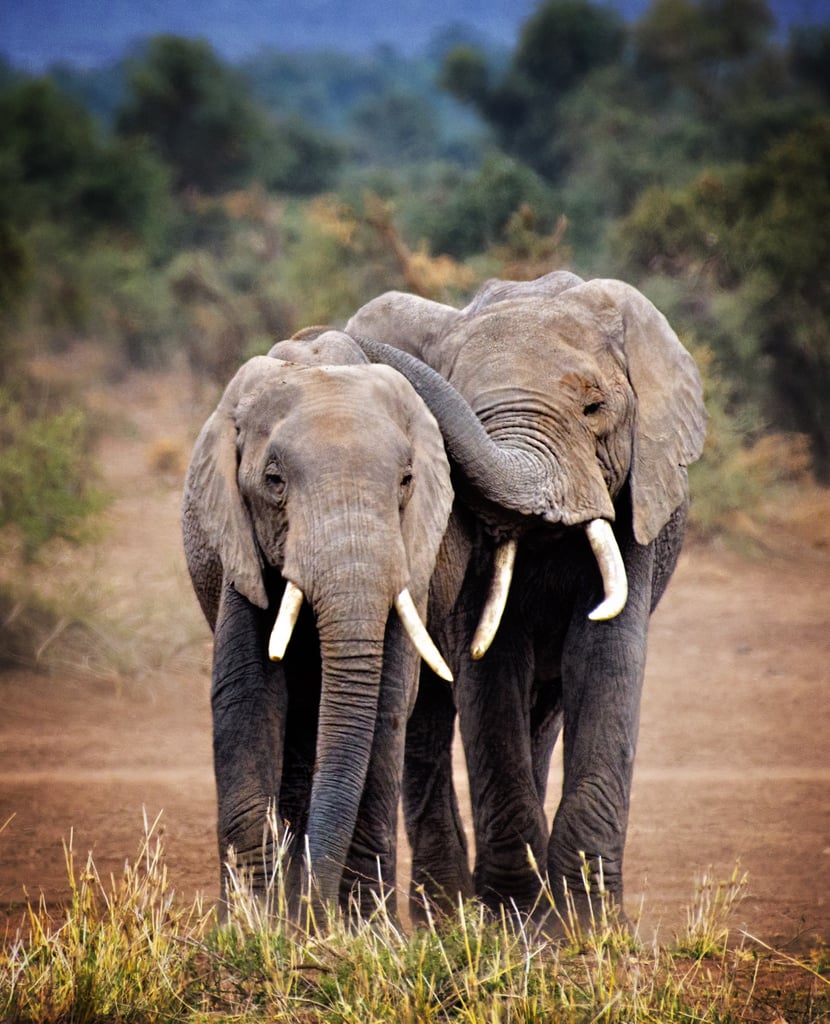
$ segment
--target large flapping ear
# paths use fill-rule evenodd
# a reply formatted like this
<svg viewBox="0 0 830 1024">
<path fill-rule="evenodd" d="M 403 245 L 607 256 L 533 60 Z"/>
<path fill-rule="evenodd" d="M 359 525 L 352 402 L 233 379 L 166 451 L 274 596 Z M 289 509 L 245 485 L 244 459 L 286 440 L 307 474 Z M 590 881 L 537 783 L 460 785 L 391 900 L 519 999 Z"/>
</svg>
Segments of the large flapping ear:
<svg viewBox="0 0 830 1024">
<path fill-rule="evenodd" d="M 403 511 L 401 527 L 409 564 L 410 578 L 409 587 L 416 601 L 426 596 L 440 545 L 446 529 L 453 501 L 453 491 L 450 478 L 450 469 L 441 432 L 431 412 L 406 379 L 394 369 L 384 366 L 376 366 L 372 369 L 389 377 L 401 402 L 405 414 L 407 432 L 413 447 L 413 487 L 410 499 Z"/>
<path fill-rule="evenodd" d="M 642 545 L 652 541 L 689 494 L 686 467 L 700 457 L 705 439 L 706 423 L 701 380 L 695 363 L 661 312 L 639 291 L 619 281 L 595 281 L 583 286 L 585 291 L 593 290 L 608 301 L 608 310 L 620 320 L 623 352 L 629 379 L 637 400 L 637 416 L 633 446 L 630 479 L 636 540 Z"/>
<path fill-rule="evenodd" d="M 233 584 L 236 590 L 254 604 L 263 609 L 269 606 L 262 575 L 262 563 L 247 509 L 239 492 L 237 480 L 237 410 L 242 400 L 261 379 L 261 363 L 275 365 L 275 361 L 257 356 L 242 367 L 229 384 L 216 409 L 206 422 L 196 441 L 186 476 L 184 500 L 185 516 L 195 520 L 201 540 L 221 561 L 224 580 Z"/>
<path fill-rule="evenodd" d="M 358 339 L 362 337 L 385 343 L 417 357 L 428 364 L 435 366 L 433 359 L 437 358 L 441 339 L 450 326 L 462 315 L 453 307 L 414 295 L 397 291 L 389 291 L 368 302 L 353 315 L 345 327 L 346 333 Z"/>
</svg>

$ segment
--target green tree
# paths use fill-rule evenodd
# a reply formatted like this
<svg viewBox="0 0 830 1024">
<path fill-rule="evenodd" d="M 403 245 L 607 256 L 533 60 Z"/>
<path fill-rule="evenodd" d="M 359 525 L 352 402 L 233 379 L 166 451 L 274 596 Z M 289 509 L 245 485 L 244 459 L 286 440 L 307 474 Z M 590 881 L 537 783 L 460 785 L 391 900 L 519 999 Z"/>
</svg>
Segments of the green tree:
<svg viewBox="0 0 830 1024">
<path fill-rule="evenodd" d="M 243 79 L 225 65 L 206 42 L 162 34 L 152 39 L 142 57 L 135 61 L 128 76 L 128 96 L 116 119 L 117 129 L 124 136 L 146 136 L 162 158 L 172 169 L 177 190 L 193 189 L 211 193 L 234 187 L 250 177 L 255 154 L 268 130 L 264 115 L 254 102 Z"/>
<path fill-rule="evenodd" d="M 156 151 L 172 170 L 174 185 L 179 192 L 196 191 L 212 195 L 239 187 L 256 179 L 271 187 L 308 195 L 331 183 L 339 164 L 339 150 L 325 138 L 294 117 L 274 123 L 253 96 L 247 79 L 224 63 L 206 42 L 165 35 L 152 38 L 143 56 L 133 64 L 128 80 L 128 96 L 116 117 L 117 128 L 122 137 L 143 136 L 150 140 Z"/>
<path fill-rule="evenodd" d="M 486 160 L 479 171 L 463 175 L 442 195 L 433 195 L 428 209 L 424 212 L 420 227 L 429 240 L 432 251 L 460 258 L 468 257 L 505 241 L 505 235 L 513 215 L 522 208 L 530 211 L 539 231 L 550 231 L 556 219 L 557 205 L 552 191 L 538 175 L 525 165 L 501 154 L 495 154 Z"/>
<path fill-rule="evenodd" d="M 467 45 L 452 50 L 446 57 L 442 73 L 442 84 L 459 100 L 474 106 L 494 130 L 502 148 L 552 180 L 561 178 L 564 168 L 560 155 L 553 146 L 558 128 L 558 107 L 563 98 L 594 71 L 617 61 L 621 56 L 625 39 L 624 22 L 612 8 L 582 0 L 545 0 L 523 27 L 517 48 L 504 72 L 496 76 L 482 53 Z"/>
<path fill-rule="evenodd" d="M 164 168 L 141 142 L 113 142 L 101 137 L 90 115 L 76 102 L 62 95 L 48 79 L 26 79 L 0 94 L 0 121 L 5 127 L 0 139 L 0 218 L 23 229 L 41 220 L 59 221 L 84 234 L 101 229 L 125 231 L 142 240 L 158 239 L 163 232 L 162 222 L 167 211 L 168 181 Z"/>
<path fill-rule="evenodd" d="M 657 274 L 693 282 L 697 298 L 695 315 L 708 320 L 707 334 L 740 399 L 761 405 L 769 421 L 781 428 L 803 431 L 811 438 L 816 471 L 823 480 L 830 482 L 830 287 L 825 270 L 830 263 L 830 237 L 825 229 L 830 220 L 830 116 L 803 126 L 771 146 L 762 159 L 753 165 L 708 171 L 683 190 L 649 189 L 619 227 L 617 238 L 622 271 L 640 279 Z"/>
</svg>

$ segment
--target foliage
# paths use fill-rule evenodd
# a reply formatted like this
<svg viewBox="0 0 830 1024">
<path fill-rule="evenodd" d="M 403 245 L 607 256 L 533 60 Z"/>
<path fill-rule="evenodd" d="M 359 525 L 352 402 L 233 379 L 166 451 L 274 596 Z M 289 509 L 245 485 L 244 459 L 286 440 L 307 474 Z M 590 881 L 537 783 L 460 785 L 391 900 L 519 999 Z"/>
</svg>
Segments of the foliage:
<svg viewBox="0 0 830 1024">
<path fill-rule="evenodd" d="M 520 210 L 529 210 L 537 230 L 544 234 L 554 226 L 556 205 L 551 191 L 529 167 L 502 155 L 495 154 L 486 160 L 478 171 L 462 175 L 451 186 L 433 190 L 420 226 L 433 249 L 458 258 L 468 257 L 505 242 L 511 219 Z"/>
<path fill-rule="evenodd" d="M 564 265 L 585 276 L 620 276 L 650 291 L 681 333 L 702 352 L 714 413 L 705 463 L 692 472 L 721 501 L 702 516 L 711 527 L 731 520 L 738 503 L 758 499 L 746 476 L 765 434 L 810 438 L 815 468 L 830 480 L 830 356 L 827 241 L 819 227 L 828 221 L 828 26 L 778 36 L 765 0 L 653 0 L 633 23 L 591 0 L 545 0 L 527 20 L 512 53 L 496 53 L 468 31 L 450 30 L 422 55 L 407 58 L 386 47 L 364 55 L 262 53 L 235 68 L 204 43 L 164 35 L 147 41 L 127 64 L 83 72 L 62 67 L 43 80 L 0 69 L 0 375 L 8 382 L 23 355 L 93 337 L 126 364 L 158 365 L 180 353 L 218 384 L 248 355 L 313 322 L 344 322 L 357 306 L 388 287 L 410 289 L 445 301 L 462 302 L 484 276 L 532 277 Z M 789 444 L 798 463 L 802 441 Z"/>
<path fill-rule="evenodd" d="M 436 61 L 431 55 L 413 59 L 381 48 L 365 54 L 349 54 L 329 51 L 305 53 L 264 52 L 243 62 L 242 69 L 256 98 L 279 120 L 293 118 L 335 139 L 350 153 L 350 161 L 363 166 L 378 161 L 384 164 L 421 163 L 443 158 L 466 165 L 477 161 L 483 129 L 479 121 L 441 91 L 436 84 Z M 402 140 L 405 150 L 395 149 Z"/>
<path fill-rule="evenodd" d="M 830 118 L 813 121 L 775 144 L 757 164 L 707 172 L 681 191 L 652 188 L 644 193 L 630 216 L 619 227 L 618 246 L 626 271 L 636 277 L 656 272 L 693 282 L 705 310 L 696 317 L 706 323 L 720 368 L 733 384 L 739 401 L 760 406 L 769 420 L 789 429 L 807 433 L 812 440 L 817 472 L 830 480 L 830 433 L 827 398 L 830 393 L 830 286 L 818 269 L 830 261 L 830 245 L 823 227 L 830 216 Z"/>
<path fill-rule="evenodd" d="M 141 143 L 101 142 L 89 113 L 64 96 L 46 79 L 25 80 L 0 94 L 0 121 L 5 126 L 0 142 L 0 223 L 9 223 L 21 230 L 45 218 L 71 224 L 75 232 L 84 236 L 101 229 L 128 233 L 145 242 L 155 241 L 162 230 L 166 206 L 167 177 L 163 169 Z"/>
<path fill-rule="evenodd" d="M 56 536 L 75 542 L 84 538 L 88 516 L 102 508 L 105 498 L 90 479 L 88 459 L 89 423 L 78 408 L 70 408 L 56 413 L 25 415 L 22 404 L 5 391 L 0 394 L 0 528 L 13 523 L 20 531 L 25 559 L 31 560 L 43 545 Z"/>
<path fill-rule="evenodd" d="M 162 35 L 151 40 L 143 57 L 135 61 L 129 74 L 127 98 L 117 117 L 118 132 L 126 137 L 149 137 L 157 153 L 173 171 L 174 185 L 181 193 L 193 189 L 212 194 L 247 183 L 257 175 L 269 186 L 304 192 L 317 190 L 329 181 L 337 162 L 337 150 L 300 122 L 289 120 L 278 126 L 270 123 L 263 109 L 256 103 L 244 78 L 221 61 L 207 43 Z"/>
<path fill-rule="evenodd" d="M 460 904 L 456 912 L 405 935 L 381 900 L 370 922 L 356 922 L 332 912 L 323 919 L 309 915 L 299 922 L 287 916 L 282 859 L 274 867 L 272 888 L 264 900 L 254 899 L 231 863 L 228 919 L 221 927 L 198 899 L 191 907 L 176 899 L 166 867 L 157 821 L 148 824 L 136 861 L 107 883 L 99 875 L 91 856 L 79 870 L 71 839 L 65 851 L 71 898 L 61 921 L 54 921 L 44 903 L 30 905 L 20 933 L 7 937 L 0 951 L 0 1013 L 8 1022 L 112 1021 L 294 1021 L 298 1022 L 441 1021 L 588 1022 L 662 1024 L 691 1020 L 737 1022 L 786 1004 L 788 1019 L 819 1022 L 830 1007 L 830 983 L 818 965 L 771 953 L 762 956 L 728 944 L 727 916 L 746 881 L 735 876 L 719 885 L 707 874 L 690 909 L 690 930 L 713 939 L 686 951 L 683 936 L 676 947 L 645 946 L 620 926 L 612 913 L 603 911 L 590 929 L 579 931 L 571 917 L 564 918 L 565 942 L 550 941 L 527 923 L 504 914 L 494 918 L 478 903 Z M 782 965 L 786 967 L 793 991 L 782 992 Z"/>
<path fill-rule="evenodd" d="M 518 45 L 507 68 L 497 77 L 491 70 L 485 55 L 469 46 L 458 47 L 446 56 L 442 77 L 443 85 L 461 101 L 472 104 L 493 128 L 502 147 L 551 180 L 558 180 L 561 176 L 557 158 L 551 148 L 558 129 L 558 105 L 562 98 L 595 70 L 616 61 L 620 56 L 624 40 L 623 24 L 618 14 L 610 8 L 582 0 L 545 0 L 523 27 Z"/>
<path fill-rule="evenodd" d="M 625 26 L 611 9 L 582 0 L 547 0 L 527 22 L 512 58 L 503 71 L 482 51 L 467 46 L 451 51 L 443 67 L 443 83 L 457 98 L 475 108 L 493 129 L 503 150 L 532 167 L 558 189 L 559 210 L 571 224 L 570 241 L 582 263 L 608 259 L 601 247 L 608 225 L 631 209 L 639 194 L 650 185 L 684 185 L 707 164 L 757 159 L 773 140 L 827 108 L 817 67 L 821 46 L 807 47 L 800 35 L 800 48 L 787 55 L 772 40 L 773 18 L 764 0 L 654 0 L 638 22 Z"/>
</svg>

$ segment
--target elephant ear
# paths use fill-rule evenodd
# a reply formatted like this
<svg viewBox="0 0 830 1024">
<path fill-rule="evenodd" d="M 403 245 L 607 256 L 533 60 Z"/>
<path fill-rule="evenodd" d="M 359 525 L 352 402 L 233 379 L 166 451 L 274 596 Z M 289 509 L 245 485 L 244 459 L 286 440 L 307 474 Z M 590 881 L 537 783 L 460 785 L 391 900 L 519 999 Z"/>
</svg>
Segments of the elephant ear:
<svg viewBox="0 0 830 1024">
<path fill-rule="evenodd" d="M 608 308 L 621 323 L 622 343 L 628 376 L 637 400 L 637 419 L 633 444 L 630 480 L 636 541 L 645 545 L 653 540 L 688 495 L 687 467 L 700 457 L 705 439 L 706 423 L 701 380 L 695 363 L 662 313 L 639 291 L 619 281 L 595 281 L 583 287 L 600 293 L 609 300 Z"/>
<path fill-rule="evenodd" d="M 242 367 L 229 384 L 216 409 L 206 422 L 196 441 L 186 476 L 184 502 L 184 519 L 194 524 L 199 542 L 221 561 L 224 581 L 232 583 L 235 589 L 255 605 L 264 609 L 269 605 L 262 574 L 263 566 L 248 512 L 238 488 L 237 475 L 237 411 L 242 401 L 278 361 L 257 356 Z"/>
<path fill-rule="evenodd" d="M 395 379 L 395 389 L 402 401 L 407 417 L 407 432 L 413 443 L 413 473 L 414 485 L 410 499 L 403 511 L 401 522 L 402 535 L 409 564 L 410 578 L 409 587 L 416 602 L 426 596 L 440 545 L 446 529 L 453 502 L 450 468 L 441 432 L 430 410 L 407 380 L 391 367 L 378 366 L 373 368 Z"/>
<path fill-rule="evenodd" d="M 462 316 L 461 312 L 453 307 L 414 295 L 397 291 L 389 291 L 368 302 L 353 315 L 345 327 L 346 333 L 357 339 L 366 338 L 385 343 L 408 353 L 437 368 L 440 361 L 440 342 L 447 330 Z"/>
</svg>

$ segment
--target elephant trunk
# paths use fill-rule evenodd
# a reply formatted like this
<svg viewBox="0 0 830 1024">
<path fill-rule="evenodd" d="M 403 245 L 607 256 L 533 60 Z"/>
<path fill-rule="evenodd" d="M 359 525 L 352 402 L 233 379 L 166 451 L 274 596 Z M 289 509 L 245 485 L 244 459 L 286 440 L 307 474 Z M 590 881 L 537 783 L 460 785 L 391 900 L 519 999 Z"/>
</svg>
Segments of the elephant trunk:
<svg viewBox="0 0 830 1024">
<path fill-rule="evenodd" d="M 372 637 L 367 629 L 359 639 L 330 636 L 335 631 L 321 626 L 322 685 L 315 769 L 306 835 L 307 849 L 315 896 L 322 904 L 336 905 L 341 879 L 355 828 L 368 770 L 376 726 L 383 658 L 385 618 L 380 615 Z"/>
<path fill-rule="evenodd" d="M 449 454 L 475 488 L 489 500 L 507 509 L 528 515 L 543 515 L 552 511 L 540 461 L 528 452 L 499 445 L 492 440 L 463 396 L 433 369 L 409 354 L 371 339 L 359 337 L 354 339 L 370 360 L 392 366 L 407 378 L 429 407 L 441 430 Z"/>
<path fill-rule="evenodd" d="M 527 516 L 538 516 L 553 524 L 578 525 L 596 518 L 614 519 L 613 504 L 599 472 L 592 478 L 583 480 L 577 491 L 578 503 L 565 496 L 573 490 L 573 484 L 553 451 L 523 447 L 519 444 L 497 443 L 489 434 L 468 402 L 455 387 L 429 366 L 409 354 L 374 340 L 360 337 L 354 339 L 370 360 L 390 365 L 407 378 L 426 403 L 437 421 L 450 456 L 461 469 L 472 487 L 487 500 L 505 510 Z"/>
</svg>

